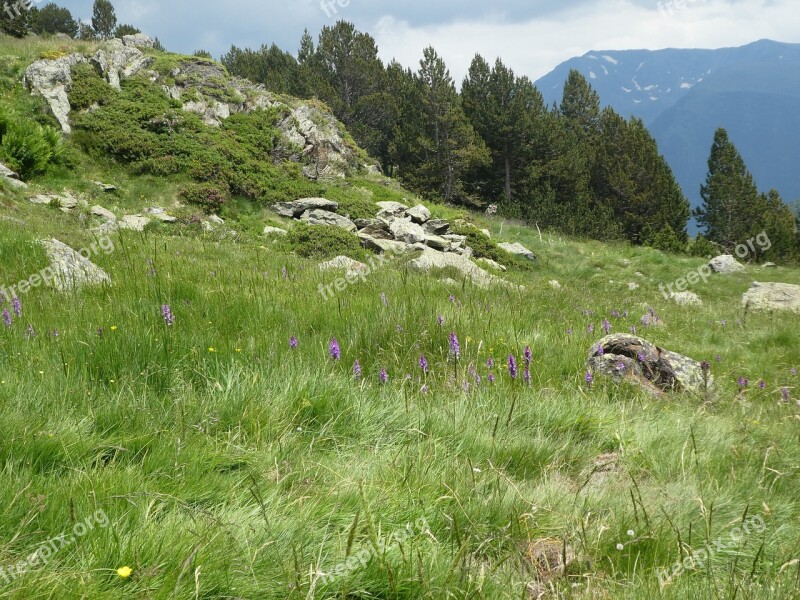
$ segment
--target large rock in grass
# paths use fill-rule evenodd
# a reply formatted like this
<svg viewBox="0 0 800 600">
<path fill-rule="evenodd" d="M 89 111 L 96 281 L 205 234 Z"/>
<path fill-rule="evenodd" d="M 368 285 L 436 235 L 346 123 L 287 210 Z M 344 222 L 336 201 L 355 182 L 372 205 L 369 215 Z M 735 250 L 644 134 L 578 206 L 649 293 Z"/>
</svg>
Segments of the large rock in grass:
<svg viewBox="0 0 800 600">
<path fill-rule="evenodd" d="M 321 210 L 334 212 L 338 209 L 339 203 L 322 198 L 303 198 L 291 202 L 277 203 L 272 208 L 280 215 L 289 218 L 298 218 L 306 212 L 313 210 Z"/>
<path fill-rule="evenodd" d="M 407 210 L 405 214 L 411 218 L 414 223 L 422 225 L 423 224 L 430 220 L 432 215 L 429 209 L 422 205 L 418 205 L 414 207 Z"/>
<path fill-rule="evenodd" d="M 338 227 L 347 231 L 356 232 L 358 227 L 349 219 L 335 213 L 317 209 L 308 211 L 301 216 L 301 220 L 305 221 L 311 225 L 321 225 Z"/>
<path fill-rule="evenodd" d="M 486 288 L 496 285 L 514 288 L 518 287 L 503 279 L 495 276 L 482 269 L 466 257 L 453 253 L 442 253 L 427 249 L 417 258 L 409 262 L 409 266 L 413 269 L 424 272 L 428 272 L 438 269 L 444 269 L 453 268 L 480 288 Z"/>
<path fill-rule="evenodd" d="M 11 187 L 15 189 L 25 189 L 29 186 L 20 180 L 19 175 L 4 164 L 0 163 L 0 178 Z"/>
<path fill-rule="evenodd" d="M 531 261 L 536 261 L 536 257 L 534 253 L 521 244 L 519 243 L 499 243 L 498 246 L 510 254 L 520 256 L 527 259 Z"/>
<path fill-rule="evenodd" d="M 730 274 L 740 272 L 745 270 L 745 267 L 740 263 L 731 255 L 720 255 L 710 261 L 708 266 L 713 272 L 721 274 Z"/>
<path fill-rule="evenodd" d="M 43 59 L 32 63 L 27 69 L 24 76 L 24 83 L 30 91 L 40 94 L 48 103 L 53 115 L 59 123 L 64 133 L 70 133 L 69 115 L 71 110 L 68 95 L 72 83 L 71 72 L 75 65 L 89 61 L 86 57 L 79 54 L 72 54 L 52 60 Z"/>
<path fill-rule="evenodd" d="M 677 304 L 683 306 L 699 306 L 703 304 L 701 298 L 696 293 L 689 291 L 683 291 L 685 292 L 673 293 L 669 297 Z"/>
<path fill-rule="evenodd" d="M 648 390 L 658 394 L 666 392 L 687 392 L 704 395 L 713 384 L 713 379 L 709 373 L 705 376 L 701 363 L 685 356 L 660 348 L 643 338 L 627 334 L 613 334 L 600 340 L 592 346 L 589 352 L 588 365 L 595 374 L 620 379 L 628 379 L 640 384 Z"/>
<path fill-rule="evenodd" d="M 790 284 L 774 282 L 762 283 L 754 282 L 749 290 L 743 295 L 742 304 L 749 309 L 758 310 L 767 310 L 788 311 L 800 313 L 800 286 Z"/>
<path fill-rule="evenodd" d="M 111 278 L 107 273 L 84 256 L 65 244 L 53 238 L 41 242 L 44 246 L 50 262 L 49 269 L 53 272 L 52 284 L 55 289 L 62 292 L 71 291 L 85 286 L 102 284 L 111 282 Z"/>
<path fill-rule="evenodd" d="M 450 227 L 450 223 L 446 221 L 439 219 L 430 220 L 425 223 L 423 227 L 424 227 L 425 231 L 433 235 L 441 236 L 448 233 Z"/>
</svg>

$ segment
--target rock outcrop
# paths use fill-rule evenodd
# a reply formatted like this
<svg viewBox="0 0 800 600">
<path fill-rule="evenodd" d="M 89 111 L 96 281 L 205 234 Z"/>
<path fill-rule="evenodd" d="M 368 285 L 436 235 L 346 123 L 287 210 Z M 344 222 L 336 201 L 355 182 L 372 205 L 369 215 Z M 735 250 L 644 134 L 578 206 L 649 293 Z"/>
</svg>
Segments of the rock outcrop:
<svg viewBox="0 0 800 600">
<path fill-rule="evenodd" d="M 791 284 L 772 282 L 764 283 L 754 282 L 749 290 L 743 295 L 742 304 L 749 309 L 758 310 L 768 310 L 787 311 L 800 313 L 800 286 Z"/>
<path fill-rule="evenodd" d="M 705 394 L 713 384 L 709 365 L 704 371 L 703 364 L 690 358 L 658 347 L 643 338 L 627 334 L 608 335 L 593 345 L 589 352 L 588 365 L 594 374 L 620 379 L 627 379 L 640 384 L 648 390 L 658 394 L 666 392 L 687 392 L 699 394 Z"/>
</svg>

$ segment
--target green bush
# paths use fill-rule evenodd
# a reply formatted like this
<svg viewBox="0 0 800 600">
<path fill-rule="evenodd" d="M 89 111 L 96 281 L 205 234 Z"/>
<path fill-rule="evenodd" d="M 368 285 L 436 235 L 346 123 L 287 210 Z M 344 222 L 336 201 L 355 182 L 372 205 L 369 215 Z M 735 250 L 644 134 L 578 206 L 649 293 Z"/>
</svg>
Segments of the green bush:
<svg viewBox="0 0 800 600">
<path fill-rule="evenodd" d="M 691 242 L 688 249 L 690 254 L 695 257 L 707 258 L 721 254 L 724 249 L 720 246 L 709 240 L 699 233 L 696 238 Z"/>
<path fill-rule="evenodd" d="M 116 92 L 96 71 L 89 63 L 80 63 L 72 68 L 72 86 L 68 96 L 70 105 L 73 110 L 80 110 L 87 109 L 95 104 L 104 105 L 110 102 Z"/>
<path fill-rule="evenodd" d="M 10 168 L 18 172 L 22 179 L 27 179 L 35 174 L 42 173 L 50 166 L 59 163 L 63 154 L 63 143 L 61 133 L 48 126 L 43 126 L 33 121 L 26 119 L 18 119 L 11 115 L 7 110 L 0 108 L 0 160 Z"/>
<path fill-rule="evenodd" d="M 323 259 L 330 259 L 342 255 L 355 259 L 363 259 L 368 253 L 361 247 L 359 239 L 353 234 L 341 228 L 330 226 L 324 226 L 308 225 L 304 223 L 297 223 L 285 238 L 287 249 L 305 258 Z"/>
<path fill-rule="evenodd" d="M 674 253 L 678 254 L 686 252 L 687 248 L 686 244 L 675 232 L 670 226 L 666 227 L 654 235 L 650 235 L 646 232 L 644 233 L 645 237 L 645 244 L 653 248 L 666 252 Z"/>
<path fill-rule="evenodd" d="M 460 226 L 451 226 L 450 233 L 467 237 L 467 245 L 474 250 L 474 258 L 487 258 L 509 268 L 515 268 L 520 270 L 529 271 L 533 270 L 533 263 L 526 259 L 512 254 L 502 249 L 489 237 L 475 227 L 470 225 L 464 225 Z"/>
<path fill-rule="evenodd" d="M 207 213 L 218 213 L 226 202 L 229 200 L 229 190 L 224 185 L 207 182 L 190 184 L 184 187 L 179 194 L 181 198 L 189 204 L 200 207 Z"/>
</svg>

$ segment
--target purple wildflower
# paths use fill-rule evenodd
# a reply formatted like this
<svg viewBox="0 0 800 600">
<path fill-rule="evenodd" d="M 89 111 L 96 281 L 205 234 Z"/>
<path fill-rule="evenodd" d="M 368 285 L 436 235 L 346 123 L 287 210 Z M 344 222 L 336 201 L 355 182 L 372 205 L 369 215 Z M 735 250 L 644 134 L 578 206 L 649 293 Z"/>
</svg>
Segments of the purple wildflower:
<svg viewBox="0 0 800 600">
<path fill-rule="evenodd" d="M 606 319 L 604 319 L 603 324 L 603 328 L 607 336 L 609 334 L 612 328 L 611 323 Z"/>
<path fill-rule="evenodd" d="M 711 370 L 711 363 L 708 361 L 702 361 L 700 366 L 703 373 L 706 374 Z"/>
<path fill-rule="evenodd" d="M 493 368 L 495 363 L 494 362 L 493 358 L 488 358 L 486 363 L 488 368 L 491 369 Z"/>
<path fill-rule="evenodd" d="M 619 362 L 617 365 L 617 370 L 620 372 L 624 371 L 626 367 L 624 363 L 623 362 Z"/>
<path fill-rule="evenodd" d="M 646 356 L 642 353 L 638 353 L 637 358 L 640 363 L 644 363 L 646 360 Z"/>
<path fill-rule="evenodd" d="M 530 347 L 531 346 L 526 346 L 525 350 L 524 351 L 524 359 L 526 366 L 530 366 L 530 365 L 532 361 L 532 351 Z"/>
<path fill-rule="evenodd" d="M 339 360 L 341 357 L 341 350 L 337 339 L 335 337 L 331 339 L 329 345 L 329 351 L 330 357 L 334 360 Z"/>
<path fill-rule="evenodd" d="M 429 391 L 429 388 L 427 384 L 422 386 L 421 390 L 420 390 L 423 395 L 427 395 Z"/>
<path fill-rule="evenodd" d="M 718 363 L 721 363 L 721 359 L 722 360 L 720 355 L 716 355 L 715 357 L 715 361 Z"/>
<path fill-rule="evenodd" d="M 651 317 L 655 317 L 655 312 L 653 307 L 650 307 L 648 311 Z"/>
<path fill-rule="evenodd" d="M 597 348 L 597 355 L 599 356 L 603 356 L 605 353 L 604 348 L 602 344 L 599 344 Z"/>
<path fill-rule="evenodd" d="M 589 334 L 593 334 L 595 330 L 595 327 L 593 323 L 590 323 L 587 327 L 587 331 Z"/>
<path fill-rule="evenodd" d="M 451 332 L 449 336 L 450 350 L 452 354 L 457 361 L 460 357 L 460 346 L 458 338 L 455 332 Z"/>
<path fill-rule="evenodd" d="M 593 375 L 590 370 L 586 372 L 585 379 L 586 383 L 590 386 L 592 385 L 594 380 Z"/>
<path fill-rule="evenodd" d="M 439 326 L 443 326 L 445 320 L 444 316 L 440 315 L 437 318 L 437 322 Z"/>
<path fill-rule="evenodd" d="M 169 327 L 173 325 L 175 321 L 175 318 L 171 311 L 171 307 L 167 304 L 163 304 L 162 307 L 162 316 L 167 326 Z"/>
<path fill-rule="evenodd" d="M 758 383 L 758 385 L 759 389 L 763 390 L 766 389 L 767 386 L 765 381 L 764 380 L 760 380 Z"/>
<path fill-rule="evenodd" d="M 382 384 L 386 384 L 387 383 L 389 378 L 387 370 L 384 368 L 380 370 L 379 378 Z"/>
<path fill-rule="evenodd" d="M 17 317 L 21 317 L 22 315 L 22 309 L 21 302 L 18 297 L 15 296 L 12 301 L 12 304 L 13 310 Z"/>
<path fill-rule="evenodd" d="M 512 353 L 508 358 L 508 367 L 509 373 L 512 379 L 516 379 L 518 375 L 518 370 L 516 360 Z"/>
<path fill-rule="evenodd" d="M 526 366 L 523 373 L 523 380 L 529 387 L 531 384 L 531 376 L 530 367 Z"/>
<path fill-rule="evenodd" d="M 422 355 L 419 359 L 419 366 L 425 375 L 426 374 L 428 373 L 429 367 L 428 361 L 424 355 Z"/>
<path fill-rule="evenodd" d="M 4 323 L 6 327 L 11 327 L 12 323 L 12 319 L 11 315 L 7 309 L 3 309 L 2 314 L 2 318 Z"/>
<path fill-rule="evenodd" d="M 353 374 L 356 380 L 357 379 L 361 379 L 362 375 L 362 368 L 359 361 L 357 360 L 356 360 L 353 365 Z"/>
<path fill-rule="evenodd" d="M 631 334 L 636 335 L 637 333 L 637 329 L 635 325 L 631 325 L 630 329 L 631 333 Z"/>
<path fill-rule="evenodd" d="M 740 389 L 743 389 L 749 387 L 749 379 L 743 376 L 740 376 L 738 380 L 738 384 Z"/>
<path fill-rule="evenodd" d="M 781 391 L 783 399 L 783 400 L 788 402 L 790 398 L 790 393 L 788 388 L 784 387 Z"/>
<path fill-rule="evenodd" d="M 798 376 L 797 375 L 797 370 L 796 368 L 792 368 L 790 371 L 790 374 L 794 377 Z"/>
<path fill-rule="evenodd" d="M 455 303 L 456 299 L 454 296 L 455 295 L 450 294 L 449 296 L 449 300 L 451 303 Z"/>
<path fill-rule="evenodd" d="M 468 381 L 464 381 L 462 385 L 463 390 L 466 394 L 467 393 L 470 391 L 470 385 Z"/>
<path fill-rule="evenodd" d="M 297 337 L 295 336 L 291 336 L 289 341 L 289 345 L 291 350 L 297 349 L 299 345 L 299 341 Z"/>
<path fill-rule="evenodd" d="M 490 373 L 488 377 L 488 381 L 493 384 L 495 381 L 495 375 L 492 373 Z"/>
</svg>

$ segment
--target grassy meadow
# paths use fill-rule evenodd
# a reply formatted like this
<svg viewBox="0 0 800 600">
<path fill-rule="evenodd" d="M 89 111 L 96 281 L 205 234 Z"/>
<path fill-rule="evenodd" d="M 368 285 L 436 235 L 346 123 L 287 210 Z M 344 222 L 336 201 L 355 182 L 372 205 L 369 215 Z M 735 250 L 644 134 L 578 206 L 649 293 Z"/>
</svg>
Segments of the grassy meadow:
<svg viewBox="0 0 800 600">
<path fill-rule="evenodd" d="M 800 283 L 800 270 L 781 267 L 713 278 L 692 288 L 705 304 L 683 308 L 665 299 L 658 289 L 699 268 L 705 261 L 644 248 L 579 240 L 442 206 L 430 206 L 440 218 L 467 217 L 502 241 L 520 241 L 540 257 L 531 269 L 513 265 L 503 276 L 525 289 L 479 289 L 449 272 L 421 276 L 399 258 L 326 300 L 318 290 L 343 274 L 317 270 L 320 259 L 301 258 L 288 243 L 260 235 L 264 225 L 290 226 L 266 208 L 234 197 L 221 211 L 227 225 L 205 232 L 189 208 L 179 223 L 111 234 L 114 250 L 91 258 L 113 278 L 112 285 L 63 294 L 41 285 L 0 309 L 0 437 L 0 599 L 516 599 L 545 598 L 786 599 L 800 597 L 800 404 L 800 315 L 744 312 L 740 299 L 753 280 Z M 95 221 L 85 208 L 66 215 L 56 207 L 29 204 L 27 195 L 65 189 L 123 215 L 151 206 L 174 207 L 185 176 L 142 176 L 68 144 L 67 163 L 35 178 L 27 193 L 0 188 L 0 286 L 15 285 L 48 265 L 40 239 L 54 237 L 78 250 L 96 242 Z M 604 330 L 640 334 L 662 347 L 710 363 L 716 390 L 706 397 L 675 394 L 657 398 L 629 384 L 586 380 L 586 358 Z M 0 86 L 4 102 L 46 121 L 41 103 L 28 97 L 18 82 L 25 64 L 58 47 L 56 40 L 1 41 Z M 358 211 L 374 207 L 374 200 L 418 200 L 397 186 L 364 177 L 313 189 Z M 640 318 L 652 310 L 664 325 L 644 328 Z M 92 179 L 117 184 L 114 195 L 99 191 Z M 526 346 L 531 349 L 529 382 L 524 375 Z M 514 379 L 507 368 L 512 354 L 520 369 Z"/>
</svg>

